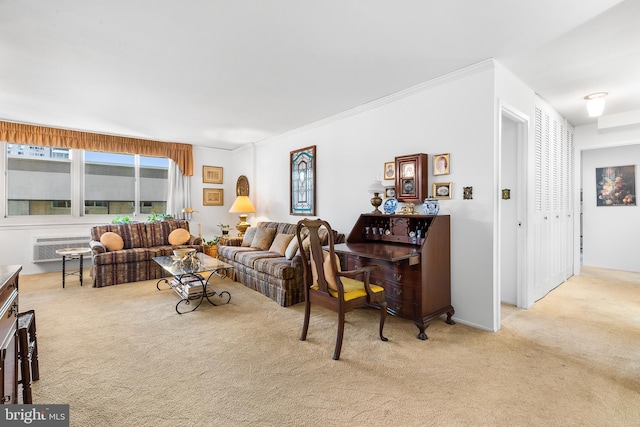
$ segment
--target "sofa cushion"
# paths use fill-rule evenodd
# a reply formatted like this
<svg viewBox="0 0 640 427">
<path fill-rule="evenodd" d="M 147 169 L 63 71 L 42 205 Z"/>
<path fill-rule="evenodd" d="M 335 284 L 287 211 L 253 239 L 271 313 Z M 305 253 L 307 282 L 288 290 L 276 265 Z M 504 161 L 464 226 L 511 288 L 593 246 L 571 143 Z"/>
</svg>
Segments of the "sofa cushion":
<svg viewBox="0 0 640 427">
<path fill-rule="evenodd" d="M 284 257 L 276 257 L 274 258 L 260 258 L 255 260 L 254 265 L 254 269 L 269 276 L 284 280 L 293 279 L 295 276 L 295 270 L 291 262 L 286 260 Z"/>
<path fill-rule="evenodd" d="M 124 224 L 106 224 L 92 227 L 91 232 L 91 236 L 92 240 L 99 241 L 101 236 L 106 232 L 114 232 L 122 237 L 124 244 L 124 249 L 137 248 L 143 248 L 148 247 L 148 244 L 145 227 L 145 223 L 126 223 Z"/>
<path fill-rule="evenodd" d="M 94 265 L 122 264 L 131 263 L 141 263 L 141 267 L 148 268 L 148 264 L 144 263 L 150 261 L 154 255 L 149 249 L 143 248 L 133 248 L 133 249 L 114 251 L 99 254 L 93 257 L 93 261 Z"/>
<path fill-rule="evenodd" d="M 218 256 L 223 260 L 231 260 L 235 261 L 236 255 L 238 252 L 249 251 L 255 251 L 257 250 L 252 248 L 246 247 L 232 246 L 220 245 L 218 248 Z"/>
<path fill-rule="evenodd" d="M 177 228 L 169 233 L 168 240 L 169 244 L 174 245 L 182 245 L 188 242 L 191 236 L 189 232 L 183 228 Z"/>
<path fill-rule="evenodd" d="M 235 261 L 249 268 L 255 269 L 255 262 L 258 260 L 267 258 L 268 259 L 281 257 L 281 255 L 266 251 L 251 250 L 253 251 L 240 251 L 236 252 L 235 257 Z"/>
<path fill-rule="evenodd" d="M 256 233 L 252 242 L 251 247 L 254 248 L 265 251 L 268 251 L 269 247 L 270 247 L 276 232 L 276 228 L 257 227 Z"/>
<path fill-rule="evenodd" d="M 241 246 L 246 247 L 250 247 L 253 241 L 257 228 L 255 227 L 249 227 L 245 232 Z"/>
<path fill-rule="evenodd" d="M 269 252 L 273 252 L 283 256 L 285 255 L 285 252 L 290 242 L 294 236 L 293 234 L 279 234 L 275 236 L 275 237 L 269 249 Z"/>
<path fill-rule="evenodd" d="M 100 242 L 110 251 L 115 251 L 122 250 L 124 246 L 124 242 L 121 236 L 114 232 L 104 232 L 100 238 Z"/>
<path fill-rule="evenodd" d="M 189 230 L 189 223 L 185 220 L 170 220 L 168 221 L 149 222 L 144 224 L 146 228 L 146 233 L 148 241 L 148 247 L 161 246 L 170 245 L 169 236 L 171 232 L 179 228 L 184 229 L 188 232 Z"/>
</svg>

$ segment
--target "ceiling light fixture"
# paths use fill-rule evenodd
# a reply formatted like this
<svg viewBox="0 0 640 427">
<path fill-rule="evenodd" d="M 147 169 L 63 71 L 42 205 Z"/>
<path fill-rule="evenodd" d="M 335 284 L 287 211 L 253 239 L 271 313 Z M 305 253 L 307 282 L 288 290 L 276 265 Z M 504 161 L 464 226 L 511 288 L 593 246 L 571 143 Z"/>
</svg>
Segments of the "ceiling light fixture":
<svg viewBox="0 0 640 427">
<path fill-rule="evenodd" d="M 599 92 L 595 93 L 585 96 L 584 98 L 587 102 L 587 109 L 589 117 L 598 117 L 602 115 L 605 104 L 605 97 L 609 94 L 606 92 Z"/>
</svg>

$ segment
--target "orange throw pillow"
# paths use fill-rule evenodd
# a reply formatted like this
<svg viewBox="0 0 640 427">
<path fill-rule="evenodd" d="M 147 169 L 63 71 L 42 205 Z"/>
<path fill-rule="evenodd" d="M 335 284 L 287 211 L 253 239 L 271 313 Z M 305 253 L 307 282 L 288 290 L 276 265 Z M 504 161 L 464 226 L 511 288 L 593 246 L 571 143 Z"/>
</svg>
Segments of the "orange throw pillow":
<svg viewBox="0 0 640 427">
<path fill-rule="evenodd" d="M 177 228 L 170 233 L 168 237 L 169 243 L 174 246 L 178 245 L 182 245 L 186 243 L 190 240 L 190 232 L 183 228 Z"/>
<path fill-rule="evenodd" d="M 108 251 L 116 251 L 124 249 L 124 242 L 121 236 L 114 232 L 105 232 L 100 238 L 100 242 L 106 247 Z"/>
</svg>

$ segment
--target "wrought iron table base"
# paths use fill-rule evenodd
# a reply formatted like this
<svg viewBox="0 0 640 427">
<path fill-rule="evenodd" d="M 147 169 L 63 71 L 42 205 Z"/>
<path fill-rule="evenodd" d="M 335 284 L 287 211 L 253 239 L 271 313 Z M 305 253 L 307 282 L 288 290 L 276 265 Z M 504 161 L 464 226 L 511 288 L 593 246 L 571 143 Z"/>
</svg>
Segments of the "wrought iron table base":
<svg viewBox="0 0 640 427">
<path fill-rule="evenodd" d="M 167 278 L 159 279 L 156 285 L 157 289 L 161 290 L 159 285 L 162 281 L 170 288 L 174 290 L 181 298 L 176 305 L 175 309 L 178 314 L 182 314 L 194 311 L 200 306 L 205 299 L 211 304 L 215 306 L 219 306 L 209 298 L 217 295 L 223 301 L 226 294 L 226 301 L 222 304 L 227 304 L 230 302 L 231 296 L 228 291 L 217 292 L 214 290 L 208 290 L 210 276 L 215 275 L 223 279 L 227 277 L 227 274 L 219 274 L 217 271 L 212 273 L 206 280 L 202 275 L 196 273 L 177 276 L 174 276 L 171 281 Z M 194 277 L 200 281 L 200 286 L 202 286 L 202 292 L 194 295 L 188 295 L 188 293 L 178 288 L 178 284 L 184 285 L 183 278 L 191 278 Z M 190 310 L 180 311 L 180 305 L 190 306 L 195 300 L 198 303 Z M 179 282 L 174 285 L 173 281 Z"/>
</svg>

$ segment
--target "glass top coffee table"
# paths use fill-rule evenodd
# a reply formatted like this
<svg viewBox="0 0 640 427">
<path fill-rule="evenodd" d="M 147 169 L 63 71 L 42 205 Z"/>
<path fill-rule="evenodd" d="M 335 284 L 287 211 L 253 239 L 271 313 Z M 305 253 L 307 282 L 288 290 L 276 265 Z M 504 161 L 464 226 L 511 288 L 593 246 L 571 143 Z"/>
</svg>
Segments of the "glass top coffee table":
<svg viewBox="0 0 640 427">
<path fill-rule="evenodd" d="M 232 266 L 217 259 L 198 252 L 195 257 L 189 259 L 172 256 L 153 257 L 154 261 L 173 277 L 160 279 L 155 286 L 160 290 L 160 283 L 164 283 L 174 290 L 181 299 L 176 305 L 176 311 L 180 314 L 196 310 L 205 299 L 212 305 L 219 305 L 210 298 L 212 298 L 223 304 L 229 303 L 231 296 L 228 291 L 217 292 L 212 289 L 209 283 L 210 277 L 215 276 L 223 279 L 229 276 L 232 271 Z M 192 306 L 192 309 L 185 309 Z"/>
</svg>

